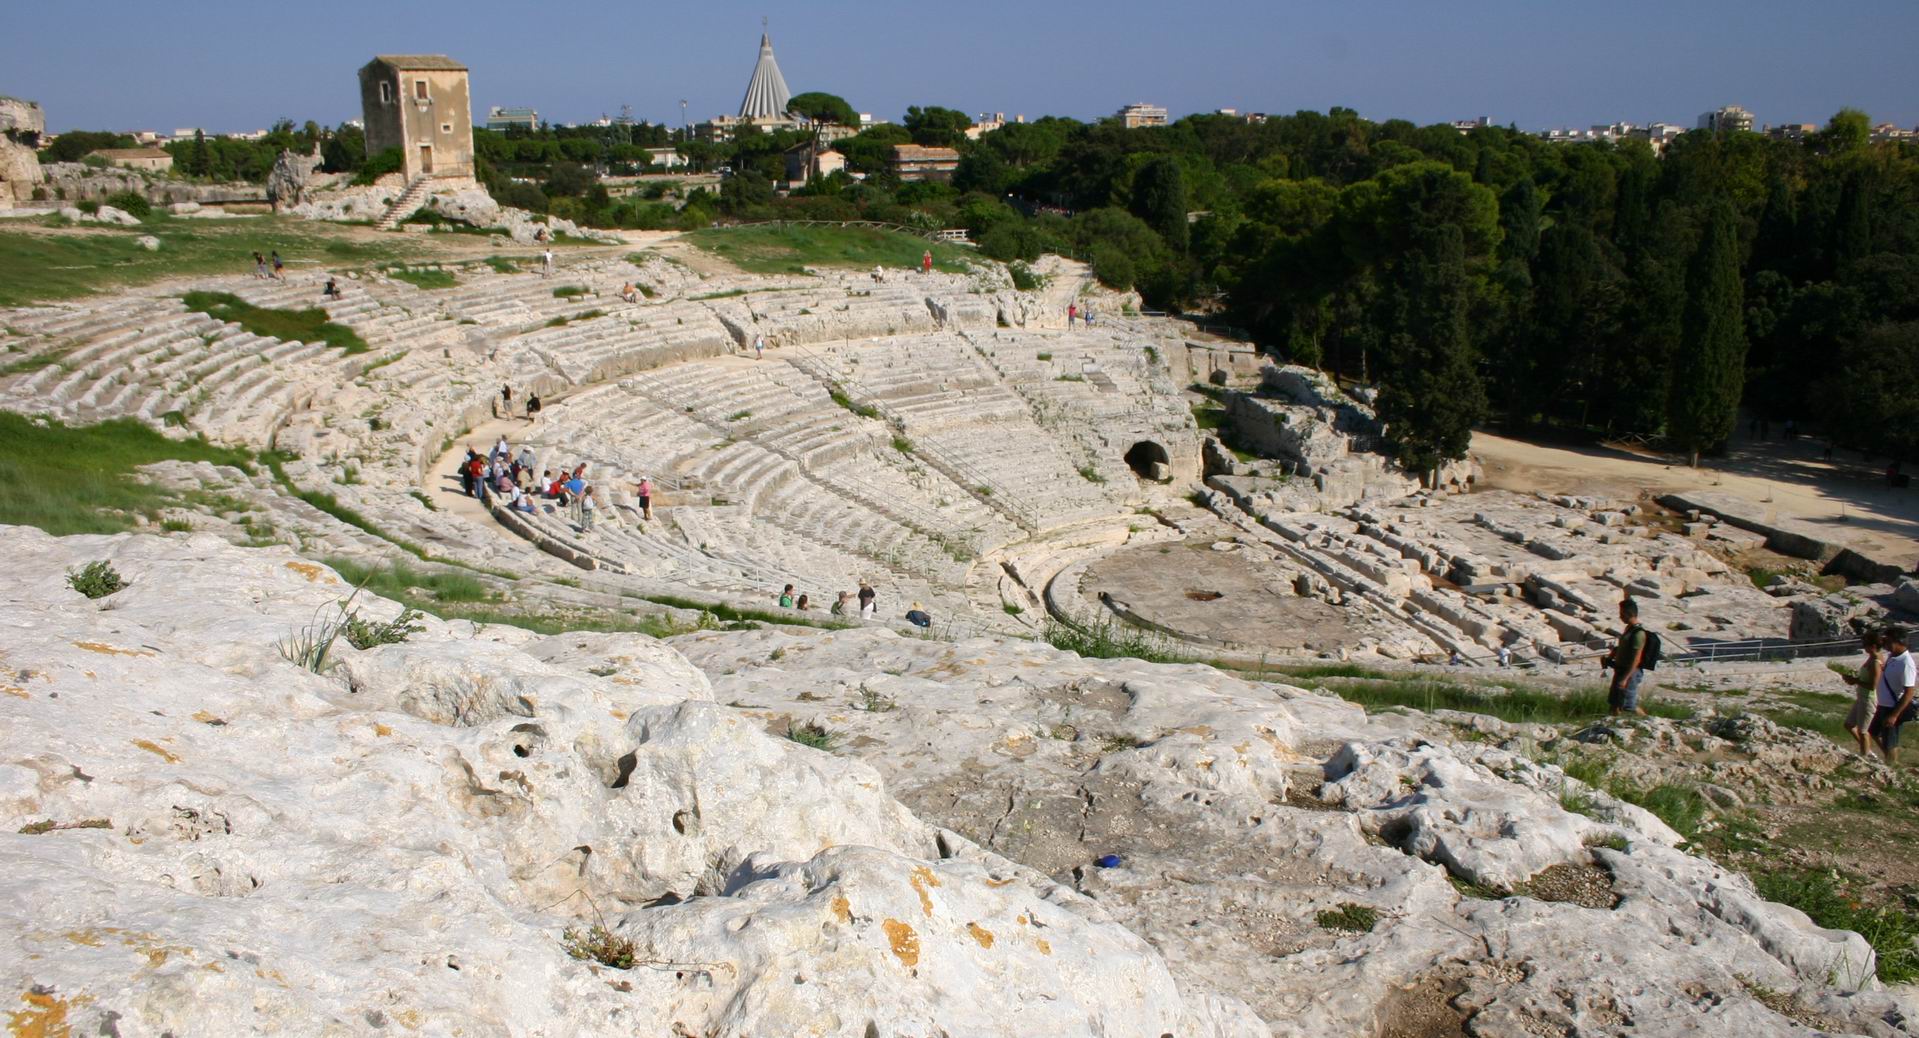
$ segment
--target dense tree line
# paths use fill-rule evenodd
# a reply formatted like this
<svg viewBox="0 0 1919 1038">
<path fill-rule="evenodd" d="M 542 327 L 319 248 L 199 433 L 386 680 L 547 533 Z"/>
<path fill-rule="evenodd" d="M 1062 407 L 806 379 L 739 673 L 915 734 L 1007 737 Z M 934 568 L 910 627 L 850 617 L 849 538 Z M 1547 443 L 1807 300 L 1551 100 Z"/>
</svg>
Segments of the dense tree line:
<svg viewBox="0 0 1919 1038">
<path fill-rule="evenodd" d="M 1511 130 L 1369 122 L 1344 109 L 1250 122 L 1210 114 L 1147 130 L 1053 119 L 1007 126 L 967 142 L 959 113 L 915 108 L 903 124 L 876 127 L 838 145 L 865 182 L 831 181 L 730 215 L 854 216 L 969 228 L 986 253 L 1008 260 L 1055 250 L 1088 260 L 1103 282 L 1138 289 L 1152 306 L 1224 314 L 1280 356 L 1377 382 L 1408 459 L 1422 464 L 1459 454 L 1467 427 L 1488 418 L 1603 435 L 1653 435 L 1688 455 L 1712 449 L 1729 436 L 1741 410 L 1774 423 L 1819 421 L 1840 442 L 1902 457 L 1919 442 L 1919 147 L 1869 142 L 1867 117 L 1849 109 L 1801 141 L 1748 133 L 1688 132 L 1657 156 L 1644 141 L 1559 145 Z M 955 144 L 964 156 L 952 185 L 897 184 L 884 167 L 893 143 Z"/>
</svg>

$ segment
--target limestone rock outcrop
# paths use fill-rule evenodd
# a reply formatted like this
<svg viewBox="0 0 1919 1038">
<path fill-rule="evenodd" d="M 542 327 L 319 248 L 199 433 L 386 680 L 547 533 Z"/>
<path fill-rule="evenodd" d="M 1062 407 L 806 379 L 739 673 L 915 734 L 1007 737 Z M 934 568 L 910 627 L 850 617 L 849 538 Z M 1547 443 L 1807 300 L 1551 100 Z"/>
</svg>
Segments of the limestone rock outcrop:
<svg viewBox="0 0 1919 1038">
<path fill-rule="evenodd" d="M 214 537 L 53 537 L 0 527 L 12 577 L 0 594 L 0 883 L 0 976 L 15 994 L 15 1033 L 224 1034 L 358 1033 L 386 1028 L 437 1034 L 1250 1034 L 1258 1029 L 1243 1005 L 1180 984 L 1160 954 L 1085 897 L 912 817 L 869 765 L 764 734 L 749 717 L 711 703 L 707 682 L 671 649 L 637 635 L 553 635 L 429 619 L 408 641 L 361 650 L 336 641 L 337 665 L 317 674 L 288 660 L 295 642 L 337 618 L 350 590 L 333 572 L 280 551 L 237 550 Z M 570 958 L 561 934 L 601 923 L 633 944 L 638 969 Z M 109 559 L 130 586 L 96 601 L 67 588 L 63 573 L 95 559 Z M 351 608 L 385 621 L 398 607 L 359 595 Z"/>
<path fill-rule="evenodd" d="M 303 203 L 315 172 L 322 161 L 317 143 L 312 153 L 305 156 L 284 148 L 280 153 L 266 181 L 267 198 L 277 213 L 282 206 L 296 206 Z"/>
<path fill-rule="evenodd" d="M 0 134 L 0 208 L 11 208 L 14 204 L 32 201 L 34 190 L 44 184 L 45 176 L 35 151 Z"/>
</svg>

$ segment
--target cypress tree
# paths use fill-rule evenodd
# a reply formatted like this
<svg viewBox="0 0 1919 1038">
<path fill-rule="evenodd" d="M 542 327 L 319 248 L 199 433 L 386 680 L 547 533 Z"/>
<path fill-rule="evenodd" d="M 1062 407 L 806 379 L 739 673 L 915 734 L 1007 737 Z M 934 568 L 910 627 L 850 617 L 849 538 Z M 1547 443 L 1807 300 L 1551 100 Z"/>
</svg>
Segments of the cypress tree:
<svg viewBox="0 0 1919 1038">
<path fill-rule="evenodd" d="M 1159 156 L 1150 160 L 1136 172 L 1133 187 L 1132 212 L 1150 226 L 1174 249 L 1182 252 L 1187 249 L 1190 237 L 1188 220 L 1189 196 L 1182 167 L 1173 156 Z"/>
<path fill-rule="evenodd" d="M 1430 474 L 1441 464 L 1467 455 L 1473 426 L 1485 417 L 1487 403 L 1465 322 L 1471 294 L 1460 227 L 1448 224 L 1414 232 L 1413 247 L 1401 264 L 1390 307 L 1391 329 L 1387 343 L 1388 363 L 1379 383 L 1378 414 L 1387 424 L 1387 436 L 1404 468 Z"/>
<path fill-rule="evenodd" d="M 1701 451 L 1724 442 L 1735 428 L 1743 384 L 1747 342 L 1743 324 L 1743 291 L 1736 218 L 1728 201 L 1713 203 L 1686 275 L 1686 298 L 1681 325 L 1682 335 L 1669 396 L 1668 434 L 1686 452 L 1695 468 Z"/>
</svg>

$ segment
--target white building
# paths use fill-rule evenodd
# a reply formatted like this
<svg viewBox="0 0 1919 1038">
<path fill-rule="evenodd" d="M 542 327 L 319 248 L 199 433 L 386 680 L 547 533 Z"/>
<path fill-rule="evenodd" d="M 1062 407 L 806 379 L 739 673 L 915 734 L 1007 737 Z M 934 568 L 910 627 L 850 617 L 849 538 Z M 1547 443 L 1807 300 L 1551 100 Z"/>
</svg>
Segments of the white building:
<svg viewBox="0 0 1919 1038">
<path fill-rule="evenodd" d="M 1130 129 L 1146 127 L 1162 127 L 1168 124 L 1168 110 L 1162 106 L 1145 103 L 1136 103 L 1125 106 L 1117 112 L 1117 117 L 1125 128 Z"/>
<path fill-rule="evenodd" d="M 1753 113 L 1737 105 L 1729 105 L 1718 109 L 1704 113 L 1699 117 L 1696 125 L 1697 129 L 1716 131 L 1751 131 L 1755 129 L 1755 119 Z"/>
</svg>

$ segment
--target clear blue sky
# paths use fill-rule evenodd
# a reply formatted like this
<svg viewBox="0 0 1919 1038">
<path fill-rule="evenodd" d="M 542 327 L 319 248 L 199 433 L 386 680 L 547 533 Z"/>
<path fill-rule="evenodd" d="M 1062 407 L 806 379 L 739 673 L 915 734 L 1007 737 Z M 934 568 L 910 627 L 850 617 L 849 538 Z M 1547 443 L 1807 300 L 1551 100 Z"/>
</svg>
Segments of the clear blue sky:
<svg viewBox="0 0 1919 1038">
<path fill-rule="evenodd" d="M 674 3 L 598 0 L 548 4 L 499 0 L 336 0 L 318 5 L 226 0 L 97 0 L 88 4 L 7 2 L 0 34 L 0 92 L 41 101 L 52 129 L 261 129 L 280 116 L 333 123 L 358 115 L 354 71 L 374 53 L 447 53 L 470 64 L 476 117 L 495 104 L 532 104 L 548 119 L 582 122 L 630 103 L 637 118 L 677 123 L 681 97 L 694 120 L 737 109 L 754 61 L 761 15 L 769 16 L 777 54 L 791 89 L 838 92 L 860 110 L 895 120 L 908 104 L 940 104 L 965 110 L 1098 117 L 1132 101 L 1157 101 L 1176 115 L 1225 107 L 1280 113 L 1344 105 L 1375 119 L 1401 117 L 1424 123 L 1483 115 L 1530 130 L 1624 120 L 1690 122 L 1703 110 L 1734 102 L 1754 111 L 1760 122 L 1821 122 L 1842 105 L 1861 107 L 1877 122 L 1919 123 L 1919 1 L 1693 0 L 1582 2 L 1563 0 L 1106 0 L 1100 2 L 845 0 Z"/>
</svg>

